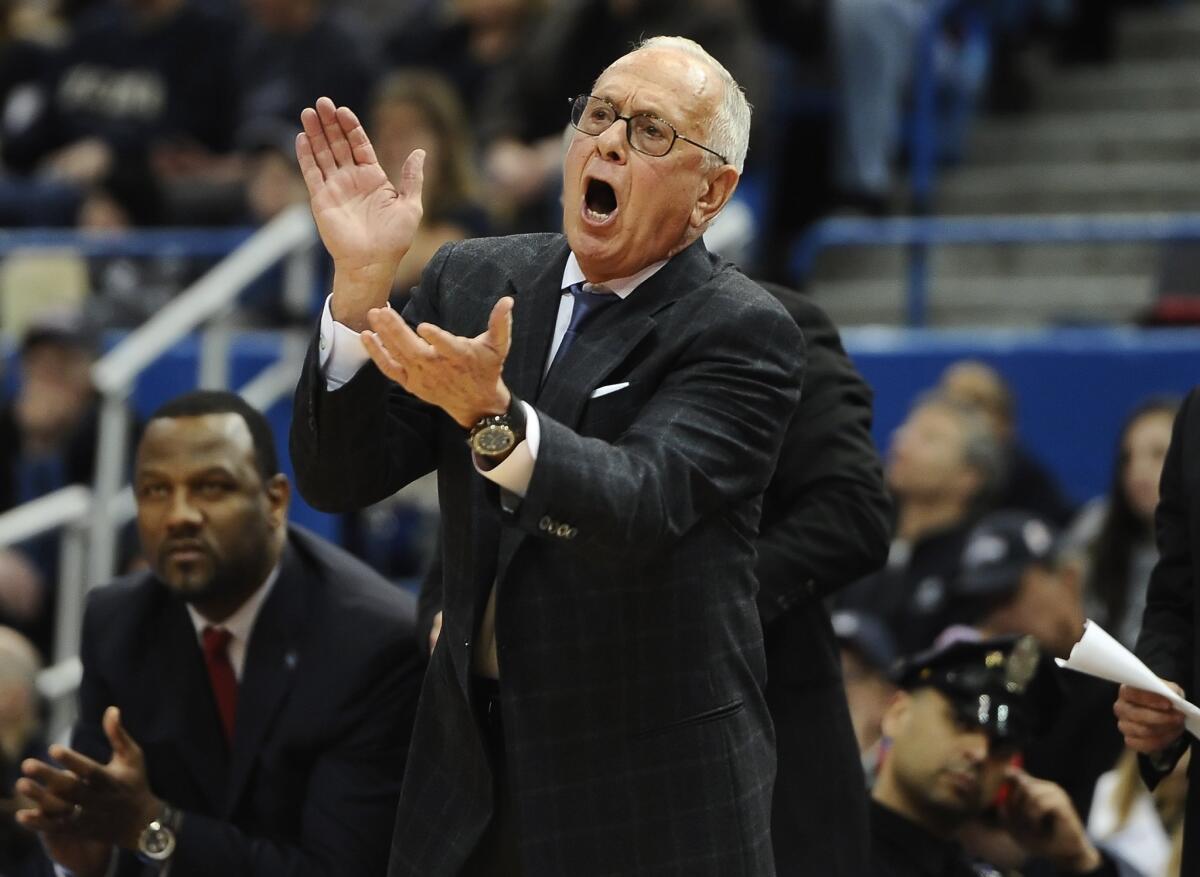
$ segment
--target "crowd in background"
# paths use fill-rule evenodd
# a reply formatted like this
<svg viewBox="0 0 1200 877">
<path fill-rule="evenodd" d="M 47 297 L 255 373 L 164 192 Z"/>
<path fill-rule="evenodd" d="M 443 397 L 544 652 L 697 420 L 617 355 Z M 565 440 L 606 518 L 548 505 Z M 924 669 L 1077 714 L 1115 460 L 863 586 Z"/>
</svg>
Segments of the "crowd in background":
<svg viewBox="0 0 1200 877">
<path fill-rule="evenodd" d="M 110 230 L 161 226 L 258 225 L 307 198 L 292 151 L 301 109 L 323 94 L 359 111 L 388 173 L 396 173 L 412 148 L 426 149 L 423 225 L 394 282 L 400 299 L 442 243 L 486 234 L 557 229 L 562 135 L 570 97 L 587 91 L 595 73 L 642 35 L 677 32 L 700 41 L 743 82 L 757 111 L 746 185 L 768 180 L 774 198 L 754 206 L 760 225 L 759 277 L 778 273 L 780 247 L 803 225 L 830 210 L 880 216 L 898 207 L 896 167 L 916 29 L 928 5 L 920 0 L 434 0 L 327 2 L 320 0 L 5 0 L 0 3 L 0 224 Z M 1116 438 L 1110 491 L 1077 509 L 1021 441 L 1015 401 L 1002 376 L 981 362 L 961 362 L 920 398 L 886 450 L 886 477 L 896 505 L 896 535 L 885 568 L 837 595 L 834 625 L 842 645 L 846 687 L 868 783 L 884 747 L 880 721 L 892 687 L 886 672 L 896 657 L 932 646 L 949 629 L 971 628 L 985 635 L 1032 633 L 1049 653 L 1065 655 L 1084 616 L 1095 619 L 1132 647 L 1155 558 L 1152 515 L 1177 400 L 1153 397 L 1133 411 Z M 136 325 L 159 308 L 204 266 L 179 258 L 95 260 L 82 266 L 56 259 L 54 288 L 74 287 L 82 314 L 29 319 L 19 358 L 19 390 L 0 409 L 0 511 L 92 475 L 97 409 L 88 376 L 98 327 Z M 1071 691 L 1063 732 L 1027 757 L 1066 788 L 1094 834 L 1151 875 L 1166 873 L 1182 821 L 1182 780 L 1146 793 L 1108 715 L 1115 691 L 1081 681 Z M 0 636 L 0 773 L 7 777 L 34 741 L 33 675 L 51 649 L 56 555 L 53 543 L 0 552 L 0 621 L 15 629 Z M 1019 112 L 1035 101 L 1021 63 L 1030 41 L 1048 42 L 1060 64 L 1102 64 L 1112 57 L 1115 1 L 993 0 L 996 58 L 985 99 L 988 112 Z M 274 325 L 286 318 L 269 281 L 249 296 L 252 319 Z"/>
</svg>

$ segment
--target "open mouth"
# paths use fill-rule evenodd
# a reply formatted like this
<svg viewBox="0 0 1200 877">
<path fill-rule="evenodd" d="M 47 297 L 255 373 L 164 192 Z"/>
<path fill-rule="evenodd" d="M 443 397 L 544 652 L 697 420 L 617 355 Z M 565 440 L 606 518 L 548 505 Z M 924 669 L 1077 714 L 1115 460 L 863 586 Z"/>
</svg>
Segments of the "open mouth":
<svg viewBox="0 0 1200 877">
<path fill-rule="evenodd" d="M 584 202 L 584 212 L 588 219 L 599 224 L 606 223 L 614 216 L 618 208 L 616 194 L 612 186 L 606 182 L 596 179 L 590 179 L 586 186 Z"/>
</svg>

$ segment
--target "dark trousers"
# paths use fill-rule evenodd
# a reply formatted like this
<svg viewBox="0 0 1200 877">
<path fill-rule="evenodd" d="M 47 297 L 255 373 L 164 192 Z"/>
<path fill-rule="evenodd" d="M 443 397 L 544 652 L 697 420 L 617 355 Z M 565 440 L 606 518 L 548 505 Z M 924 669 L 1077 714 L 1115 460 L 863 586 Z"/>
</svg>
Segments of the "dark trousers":
<svg viewBox="0 0 1200 877">
<path fill-rule="evenodd" d="M 497 681 L 481 677 L 472 677 L 472 696 L 475 709 L 487 749 L 494 780 L 494 810 L 492 819 L 462 872 L 462 877 L 521 877 L 518 836 L 514 805 L 508 776 L 499 695 L 499 685 Z"/>
</svg>

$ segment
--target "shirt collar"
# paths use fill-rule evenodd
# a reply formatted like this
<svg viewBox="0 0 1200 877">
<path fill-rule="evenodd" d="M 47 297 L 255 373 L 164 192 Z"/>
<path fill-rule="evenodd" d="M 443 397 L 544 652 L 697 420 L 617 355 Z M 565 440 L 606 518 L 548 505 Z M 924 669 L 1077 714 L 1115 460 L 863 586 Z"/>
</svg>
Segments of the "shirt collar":
<svg viewBox="0 0 1200 877">
<path fill-rule="evenodd" d="M 222 622 L 215 625 L 198 612 L 191 604 L 187 604 L 187 609 L 198 636 L 201 636 L 205 628 L 211 626 L 223 628 L 229 632 L 234 640 L 247 644 L 259 611 L 280 575 L 281 563 L 277 563 L 261 586 L 230 616 Z"/>
<path fill-rule="evenodd" d="M 635 274 L 628 277 L 605 281 L 602 285 L 622 299 L 627 298 L 636 288 L 655 274 L 666 264 L 668 260 L 661 260 L 650 265 Z M 576 284 L 587 282 L 585 277 L 574 253 L 570 251 L 564 270 L 561 289 L 565 290 Z"/>
</svg>

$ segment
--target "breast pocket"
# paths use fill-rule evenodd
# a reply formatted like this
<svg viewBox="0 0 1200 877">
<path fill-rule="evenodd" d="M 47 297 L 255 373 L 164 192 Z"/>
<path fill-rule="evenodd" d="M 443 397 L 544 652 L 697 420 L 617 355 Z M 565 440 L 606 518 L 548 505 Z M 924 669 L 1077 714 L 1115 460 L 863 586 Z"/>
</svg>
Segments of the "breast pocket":
<svg viewBox="0 0 1200 877">
<path fill-rule="evenodd" d="M 619 437 L 634 421 L 647 400 L 648 390 L 641 382 L 612 381 L 597 387 L 588 400 L 580 421 L 579 430 L 581 434 L 612 441 Z"/>
</svg>

